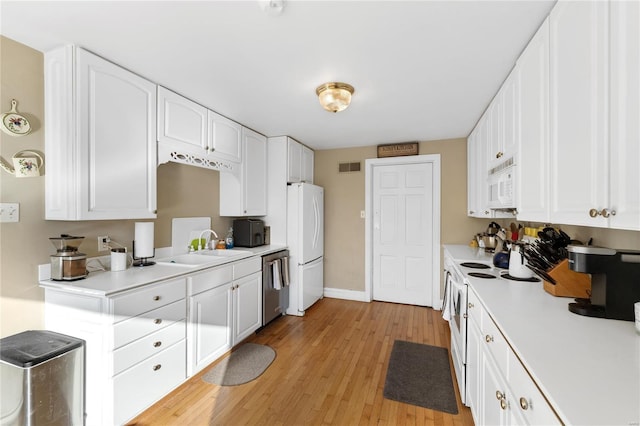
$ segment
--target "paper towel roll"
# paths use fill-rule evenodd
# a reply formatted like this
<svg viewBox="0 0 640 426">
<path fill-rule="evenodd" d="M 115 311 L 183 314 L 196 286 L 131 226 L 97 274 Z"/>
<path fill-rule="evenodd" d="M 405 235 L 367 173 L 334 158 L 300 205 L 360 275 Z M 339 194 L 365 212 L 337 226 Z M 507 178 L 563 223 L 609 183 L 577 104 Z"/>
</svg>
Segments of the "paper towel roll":
<svg viewBox="0 0 640 426">
<path fill-rule="evenodd" d="M 134 257 L 138 259 L 154 257 L 154 222 L 135 222 L 134 251 Z"/>
</svg>

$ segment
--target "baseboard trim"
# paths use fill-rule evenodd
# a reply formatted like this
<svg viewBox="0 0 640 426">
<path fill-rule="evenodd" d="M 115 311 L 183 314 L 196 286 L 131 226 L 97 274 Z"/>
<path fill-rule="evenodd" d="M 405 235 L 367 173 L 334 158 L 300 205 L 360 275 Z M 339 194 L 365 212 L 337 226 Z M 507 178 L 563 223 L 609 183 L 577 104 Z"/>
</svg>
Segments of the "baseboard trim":
<svg viewBox="0 0 640 426">
<path fill-rule="evenodd" d="M 365 291 L 359 291 L 343 289 L 333 288 L 328 288 L 324 287 L 324 297 L 340 299 L 357 301 L 366 302 L 371 302 L 365 296 Z"/>
</svg>

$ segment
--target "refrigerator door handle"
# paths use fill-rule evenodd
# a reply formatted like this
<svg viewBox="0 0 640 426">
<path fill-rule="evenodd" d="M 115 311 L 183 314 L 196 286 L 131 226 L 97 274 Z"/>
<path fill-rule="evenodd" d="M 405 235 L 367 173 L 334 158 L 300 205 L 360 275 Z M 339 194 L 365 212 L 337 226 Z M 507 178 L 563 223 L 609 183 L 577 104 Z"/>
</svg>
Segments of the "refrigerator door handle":
<svg viewBox="0 0 640 426">
<path fill-rule="evenodd" d="M 314 246 L 317 246 L 319 237 L 319 210 L 318 203 L 316 198 L 313 199 L 314 219 L 314 234 L 313 238 Z"/>
</svg>

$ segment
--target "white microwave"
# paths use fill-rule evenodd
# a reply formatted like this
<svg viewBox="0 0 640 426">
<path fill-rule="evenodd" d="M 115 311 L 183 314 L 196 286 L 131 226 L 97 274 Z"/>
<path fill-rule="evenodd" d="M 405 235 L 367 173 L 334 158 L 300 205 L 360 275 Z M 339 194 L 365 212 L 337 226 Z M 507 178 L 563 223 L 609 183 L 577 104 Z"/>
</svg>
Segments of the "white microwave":
<svg viewBox="0 0 640 426">
<path fill-rule="evenodd" d="M 516 209 L 516 199 L 515 195 L 516 185 L 515 178 L 516 180 L 515 166 L 512 158 L 489 170 L 488 180 L 488 207 L 492 209 Z"/>
</svg>

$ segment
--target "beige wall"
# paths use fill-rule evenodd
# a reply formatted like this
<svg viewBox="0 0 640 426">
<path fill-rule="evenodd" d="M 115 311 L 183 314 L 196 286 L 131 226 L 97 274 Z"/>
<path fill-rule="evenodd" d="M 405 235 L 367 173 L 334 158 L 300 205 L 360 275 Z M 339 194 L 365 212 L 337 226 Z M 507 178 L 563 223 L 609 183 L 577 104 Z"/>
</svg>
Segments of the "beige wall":
<svg viewBox="0 0 640 426">
<path fill-rule="evenodd" d="M 360 219 L 360 211 L 365 209 L 365 173 L 364 160 L 376 157 L 376 146 L 360 148 L 321 150 L 315 152 L 315 183 L 325 188 L 325 287 L 361 291 L 365 290 L 364 273 L 365 248 L 364 243 L 364 219 Z M 485 229 L 490 221 L 466 217 L 466 138 L 436 141 L 420 142 L 419 154 L 441 154 L 441 244 L 467 244 L 473 235 Z M 356 162 L 361 161 L 361 172 L 338 173 L 338 164 L 342 162 Z"/>
<path fill-rule="evenodd" d="M 0 201 L 20 203 L 20 223 L 0 223 L 0 338 L 25 330 L 43 328 L 43 292 L 38 286 L 37 265 L 48 263 L 50 254 L 56 251 L 47 239 L 64 233 L 86 237 L 79 249 L 90 257 L 97 256 L 97 235 L 106 235 L 131 248 L 135 220 L 69 222 L 44 220 L 44 177 L 18 179 L 0 170 Z M 32 134 L 21 137 L 12 137 L 0 131 L 0 156 L 9 163 L 13 154 L 26 148 L 44 153 L 44 95 L 43 54 L 6 38 L 0 37 L 1 80 L 0 113 L 9 110 L 11 99 L 18 99 L 19 112 L 26 114 L 33 128 Z M 230 224 L 230 219 L 218 217 L 219 172 L 171 163 L 158 166 L 158 217 L 155 221 L 155 247 L 166 247 L 171 245 L 171 218 L 176 217 L 211 216 L 213 229 L 224 235 Z"/>
</svg>

